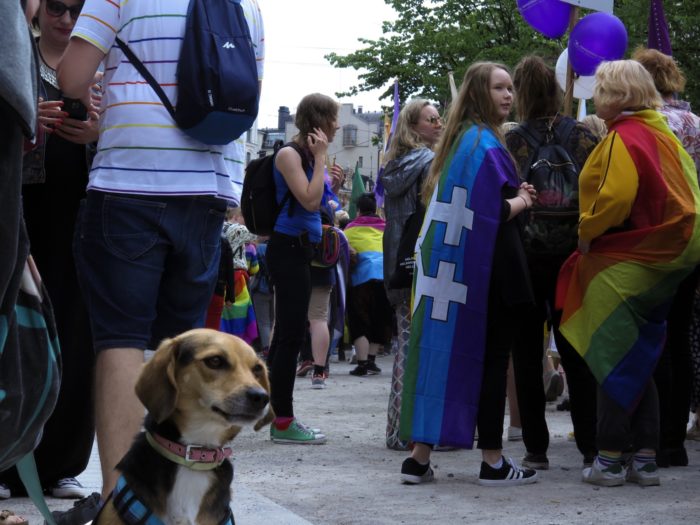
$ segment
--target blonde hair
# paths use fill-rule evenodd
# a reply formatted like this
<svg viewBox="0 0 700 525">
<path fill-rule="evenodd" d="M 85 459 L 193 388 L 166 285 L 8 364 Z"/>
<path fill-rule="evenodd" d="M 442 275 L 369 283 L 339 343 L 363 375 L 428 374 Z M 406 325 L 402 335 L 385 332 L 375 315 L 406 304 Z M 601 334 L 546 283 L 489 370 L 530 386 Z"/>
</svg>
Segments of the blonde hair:
<svg viewBox="0 0 700 525">
<path fill-rule="evenodd" d="M 686 79 L 684 75 L 673 58 L 655 49 L 647 49 L 639 46 L 632 55 L 632 59 L 638 61 L 651 75 L 656 88 L 664 98 L 670 97 L 675 93 L 679 93 L 684 91 L 686 83 Z"/>
<path fill-rule="evenodd" d="M 503 144 L 503 135 L 500 129 L 502 121 L 494 104 L 490 91 L 491 73 L 498 68 L 510 74 L 506 66 L 498 63 L 488 62 L 476 62 L 469 67 L 465 74 L 456 99 L 448 109 L 444 131 L 435 148 L 436 154 L 421 191 L 424 201 L 428 203 L 437 184 L 453 145 L 462 131 L 472 124 L 491 130 Z"/>
<path fill-rule="evenodd" d="M 399 114 L 396 128 L 393 135 L 389 148 L 384 158 L 385 164 L 389 161 L 403 156 L 412 150 L 425 146 L 418 133 L 415 128 L 419 121 L 421 113 L 424 107 L 430 105 L 429 101 L 422 99 L 411 99 L 404 107 Z"/>
<path fill-rule="evenodd" d="M 589 114 L 582 120 L 582 124 L 586 126 L 599 140 L 603 138 L 607 133 L 607 127 L 604 120 L 594 114 Z"/>
<path fill-rule="evenodd" d="M 603 105 L 621 111 L 627 110 L 658 109 L 664 104 L 657 91 L 650 73 L 638 62 L 634 60 L 619 60 L 604 63 L 599 66 L 596 72 L 596 85 L 594 91 L 594 101 L 596 105 Z"/>
</svg>

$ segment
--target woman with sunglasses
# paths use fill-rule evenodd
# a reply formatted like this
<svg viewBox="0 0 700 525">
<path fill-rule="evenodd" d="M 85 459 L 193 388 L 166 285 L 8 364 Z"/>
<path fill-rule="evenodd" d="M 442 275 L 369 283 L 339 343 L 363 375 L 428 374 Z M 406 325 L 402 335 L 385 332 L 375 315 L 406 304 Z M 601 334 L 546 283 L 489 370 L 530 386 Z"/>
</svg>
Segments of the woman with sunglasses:
<svg viewBox="0 0 700 525">
<path fill-rule="evenodd" d="M 23 211 L 33 256 L 47 288 L 54 308 L 63 364 L 63 379 L 56 408 L 45 427 L 43 437 L 35 453 L 40 480 L 44 489 L 53 497 L 80 498 L 86 494 L 76 478 L 87 466 L 94 438 L 94 423 L 91 403 L 94 354 L 92 348 L 87 312 L 78 285 L 72 252 L 72 241 L 79 204 L 85 193 L 95 142 L 98 137 L 98 115 L 96 106 L 89 108 L 87 121 L 68 118 L 56 80 L 55 68 L 68 43 L 73 28 L 82 7 L 82 0 L 41 0 L 33 25 L 39 33 L 37 40 L 41 78 L 38 118 L 40 127 L 38 147 L 26 154 L 23 160 Z M 13 469 L 0 475 L 0 497 L 24 492 Z"/>
<path fill-rule="evenodd" d="M 385 191 L 385 210 L 386 222 L 383 239 L 384 265 L 384 281 L 387 288 L 387 296 L 395 312 L 398 331 L 398 341 L 399 349 L 394 362 L 388 412 L 386 439 L 387 448 L 405 450 L 407 445 L 398 437 L 404 362 L 408 346 L 410 319 L 410 282 L 398 283 L 398 276 L 394 277 L 399 249 L 404 230 L 410 228 L 410 223 L 423 221 L 424 207 L 418 203 L 420 196 L 420 186 L 427 177 L 434 154 L 432 149 L 440 137 L 442 130 L 442 122 L 437 109 L 425 99 L 413 99 L 407 103 L 400 113 L 391 143 L 385 158 L 386 163 L 380 179 Z"/>
</svg>

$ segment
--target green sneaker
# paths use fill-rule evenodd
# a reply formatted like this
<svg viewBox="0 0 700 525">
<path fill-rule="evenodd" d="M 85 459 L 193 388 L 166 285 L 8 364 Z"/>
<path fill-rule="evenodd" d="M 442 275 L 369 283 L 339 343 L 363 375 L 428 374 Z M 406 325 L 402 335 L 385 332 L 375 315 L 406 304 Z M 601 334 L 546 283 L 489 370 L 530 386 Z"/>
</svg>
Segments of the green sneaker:
<svg viewBox="0 0 700 525">
<path fill-rule="evenodd" d="M 286 430 L 278 430 L 273 422 L 270 428 L 270 432 L 271 438 L 274 443 L 293 444 L 322 444 L 326 442 L 326 436 L 319 432 L 314 432 L 315 429 L 311 429 L 302 424 L 295 418 Z"/>
</svg>

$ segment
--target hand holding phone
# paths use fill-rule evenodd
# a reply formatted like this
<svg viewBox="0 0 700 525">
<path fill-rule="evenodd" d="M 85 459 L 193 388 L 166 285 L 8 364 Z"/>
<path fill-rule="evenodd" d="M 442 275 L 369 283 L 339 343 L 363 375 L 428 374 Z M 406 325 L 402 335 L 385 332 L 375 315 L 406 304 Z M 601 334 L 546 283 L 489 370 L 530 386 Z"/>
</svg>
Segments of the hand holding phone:
<svg viewBox="0 0 700 525">
<path fill-rule="evenodd" d="M 68 112 L 68 117 L 77 120 L 86 121 L 88 117 L 88 113 L 87 109 L 80 99 L 76 99 L 63 96 L 62 99 L 63 103 L 63 111 Z"/>
</svg>

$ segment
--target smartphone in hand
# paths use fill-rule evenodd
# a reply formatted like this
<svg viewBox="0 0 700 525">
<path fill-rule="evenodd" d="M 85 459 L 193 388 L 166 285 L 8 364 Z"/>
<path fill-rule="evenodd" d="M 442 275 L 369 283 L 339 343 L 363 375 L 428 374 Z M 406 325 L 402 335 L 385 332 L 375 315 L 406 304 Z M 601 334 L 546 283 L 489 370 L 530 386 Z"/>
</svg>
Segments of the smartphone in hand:
<svg viewBox="0 0 700 525">
<path fill-rule="evenodd" d="M 80 99 L 69 98 L 64 96 L 61 100 L 64 102 L 62 110 L 68 113 L 68 117 L 74 119 L 83 121 L 87 120 L 88 116 L 87 109 Z"/>
</svg>

